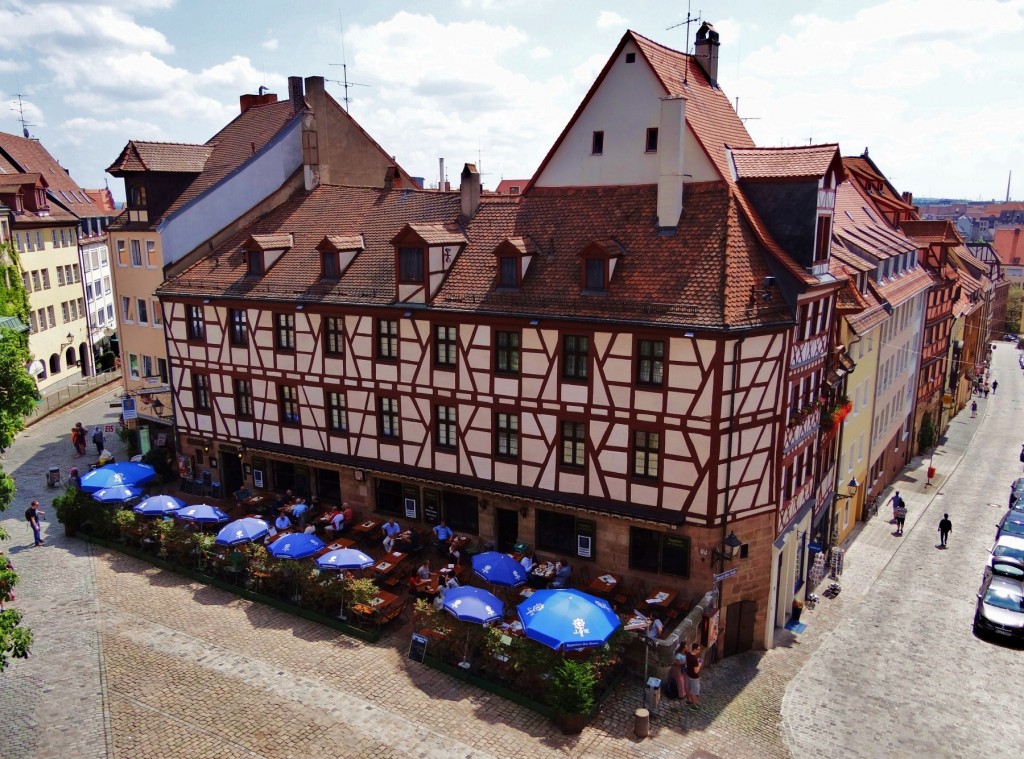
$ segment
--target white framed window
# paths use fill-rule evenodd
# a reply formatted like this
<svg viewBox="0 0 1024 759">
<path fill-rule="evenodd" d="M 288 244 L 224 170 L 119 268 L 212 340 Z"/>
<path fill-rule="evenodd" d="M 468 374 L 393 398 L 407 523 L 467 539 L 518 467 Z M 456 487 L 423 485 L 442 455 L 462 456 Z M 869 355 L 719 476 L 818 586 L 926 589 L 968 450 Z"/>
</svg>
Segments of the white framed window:
<svg viewBox="0 0 1024 759">
<path fill-rule="evenodd" d="M 129 376 L 133 379 L 139 379 L 139 359 L 137 354 L 129 354 Z"/>
<path fill-rule="evenodd" d="M 162 320 L 159 300 L 152 300 L 152 323 L 154 327 L 158 327 L 162 325 Z"/>
<path fill-rule="evenodd" d="M 146 299 L 139 298 L 137 301 L 137 320 L 139 324 L 149 324 L 147 304 L 148 304 Z"/>
<path fill-rule="evenodd" d="M 131 255 L 131 263 L 132 267 L 138 268 L 142 267 L 142 260 L 141 245 L 139 239 L 130 239 Z"/>
<path fill-rule="evenodd" d="M 132 313 L 132 302 L 130 297 L 126 296 L 122 296 L 121 300 L 122 304 L 122 320 L 126 323 L 133 323 L 134 321 Z"/>
</svg>

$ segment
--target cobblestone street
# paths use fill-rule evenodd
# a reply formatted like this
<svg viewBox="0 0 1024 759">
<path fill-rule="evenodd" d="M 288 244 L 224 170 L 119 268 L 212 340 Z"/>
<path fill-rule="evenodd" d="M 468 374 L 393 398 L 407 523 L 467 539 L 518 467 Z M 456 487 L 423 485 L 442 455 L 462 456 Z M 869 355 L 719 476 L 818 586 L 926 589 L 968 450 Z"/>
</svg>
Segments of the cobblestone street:
<svg viewBox="0 0 1024 759">
<path fill-rule="evenodd" d="M 22 577 L 17 604 L 36 637 L 31 659 L 14 662 L 0 678 L 0 757 L 511 757 L 688 757 L 697 749 L 727 759 L 774 757 L 997 756 L 1024 745 L 1024 728 L 1016 716 L 1016 689 L 1005 682 L 1006 674 L 1019 670 L 1024 653 L 972 637 L 970 622 L 984 558 L 1005 505 L 1008 486 L 1019 470 L 1017 425 L 1024 399 L 1024 386 L 1012 347 L 1000 344 L 993 361 L 1001 392 L 982 402 L 978 420 L 959 414 L 934 458 L 939 477 L 929 488 L 923 476 L 929 460 L 915 459 L 896 484 L 908 503 L 908 527 L 903 537 L 894 536 L 885 508 L 857 532 L 847 555 L 842 594 L 804 611 L 805 633 L 778 632 L 776 649 L 726 659 L 707 672 L 699 713 L 664 701 L 647 740 L 632 737 L 633 713 L 641 698 L 640 681 L 627 679 L 580 736 L 565 737 L 545 718 L 406 659 L 409 627 L 370 646 L 325 627 L 158 570 L 128 557 L 65 538 L 52 513 L 44 525 L 45 547 L 35 548 L 22 515 L 29 501 L 38 496 L 47 510 L 55 492 L 44 485 L 47 467 L 58 464 L 65 478 L 75 459 L 66 430 L 79 419 L 88 426 L 117 418 L 112 392 L 39 422 L 20 436 L 2 464 L 16 477 L 20 491 L 2 521 L 12 538 L 5 546 Z M 938 551 L 936 525 L 946 510 L 955 524 L 948 550 Z"/>
</svg>

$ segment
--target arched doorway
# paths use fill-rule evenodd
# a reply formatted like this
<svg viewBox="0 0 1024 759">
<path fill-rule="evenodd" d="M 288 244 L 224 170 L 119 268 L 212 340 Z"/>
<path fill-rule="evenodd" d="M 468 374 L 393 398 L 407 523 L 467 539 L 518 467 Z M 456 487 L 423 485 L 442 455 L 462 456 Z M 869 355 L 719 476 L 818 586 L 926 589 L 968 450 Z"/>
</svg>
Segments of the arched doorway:
<svg viewBox="0 0 1024 759">
<path fill-rule="evenodd" d="M 85 342 L 81 342 L 78 348 L 80 360 L 80 366 L 83 376 L 88 376 L 93 374 L 93 358 L 92 353 Z"/>
<path fill-rule="evenodd" d="M 76 352 L 74 347 L 68 347 L 65 353 L 65 366 L 70 369 L 75 366 L 76 362 Z"/>
<path fill-rule="evenodd" d="M 49 360 L 49 371 L 50 375 L 55 375 L 61 373 L 61 366 L 60 359 L 59 355 L 55 353 L 56 354 L 52 354 Z"/>
</svg>

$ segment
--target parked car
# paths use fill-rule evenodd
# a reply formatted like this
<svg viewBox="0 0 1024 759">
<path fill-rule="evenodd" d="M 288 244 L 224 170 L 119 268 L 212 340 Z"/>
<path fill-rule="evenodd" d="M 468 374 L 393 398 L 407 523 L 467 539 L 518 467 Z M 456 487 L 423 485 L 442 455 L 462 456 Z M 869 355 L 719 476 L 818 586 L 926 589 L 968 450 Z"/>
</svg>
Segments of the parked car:
<svg viewBox="0 0 1024 759">
<path fill-rule="evenodd" d="M 1021 562 L 1024 566 L 1024 536 L 1005 534 L 998 538 L 991 550 L 986 566 L 985 571 L 986 575 L 991 574 L 993 563 L 1001 559 L 1012 559 Z"/>
<path fill-rule="evenodd" d="M 1024 511 L 1013 510 L 1009 510 L 1003 517 L 997 525 L 996 541 L 1004 534 L 1009 535 L 1024 536 Z"/>
<path fill-rule="evenodd" d="M 1024 642 L 1024 563 L 1008 558 L 1002 558 L 993 561 L 992 574 L 985 576 L 978 592 L 973 628 L 976 635 L 990 633 L 995 636 Z"/>
<path fill-rule="evenodd" d="M 1024 477 L 1018 478 L 1011 484 L 1011 488 L 1009 502 L 1010 507 L 1013 508 L 1016 501 L 1024 496 Z"/>
</svg>

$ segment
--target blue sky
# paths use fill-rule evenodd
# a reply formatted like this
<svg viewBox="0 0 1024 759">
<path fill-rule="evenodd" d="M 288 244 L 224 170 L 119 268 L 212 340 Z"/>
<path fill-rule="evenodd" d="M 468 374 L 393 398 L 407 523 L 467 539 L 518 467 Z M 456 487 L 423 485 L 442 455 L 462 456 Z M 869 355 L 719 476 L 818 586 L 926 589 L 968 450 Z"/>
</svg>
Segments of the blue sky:
<svg viewBox="0 0 1024 759">
<path fill-rule="evenodd" d="M 654 0 L 627 3 L 580 0 L 463 0 L 411 2 L 353 0 L 282 2 L 227 0 L 138 0 L 130 3 L 0 0 L 0 130 L 19 134 L 21 127 L 11 105 L 16 92 L 22 93 L 30 129 L 84 187 L 102 186 L 106 179 L 119 199 L 123 184 L 103 173 L 129 139 L 202 143 L 237 114 L 239 94 L 255 92 L 262 83 L 285 98 L 289 74 L 342 80 L 341 61 L 347 61 L 352 116 L 409 171 L 436 186 L 440 156 L 454 184 L 464 162 L 479 162 L 485 186 L 494 187 L 501 178 L 529 178 L 628 28 L 675 49 L 691 46 L 696 24 L 685 34 L 685 3 Z M 899 190 L 921 196 L 1004 198 L 1009 170 L 1016 174 L 1013 198 L 1024 198 L 1024 97 L 1019 86 L 1024 60 L 1024 0 L 786 0 L 774 3 L 749 0 L 697 0 L 694 9 L 721 32 L 719 81 L 760 146 L 838 142 L 844 154 L 860 154 L 865 148 Z M 340 102 L 343 85 L 329 81 L 328 89 Z"/>
</svg>

